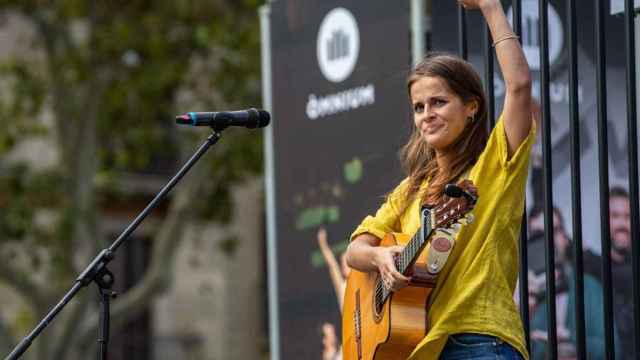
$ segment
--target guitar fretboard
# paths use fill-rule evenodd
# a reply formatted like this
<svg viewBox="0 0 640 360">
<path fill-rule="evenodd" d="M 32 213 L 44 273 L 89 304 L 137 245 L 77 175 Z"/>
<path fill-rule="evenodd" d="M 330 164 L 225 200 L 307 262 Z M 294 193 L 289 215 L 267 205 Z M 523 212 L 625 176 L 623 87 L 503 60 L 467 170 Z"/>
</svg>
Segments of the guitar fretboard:
<svg viewBox="0 0 640 360">
<path fill-rule="evenodd" d="M 426 244 L 428 239 L 431 234 L 433 227 L 430 209 L 424 208 L 421 212 L 422 225 L 407 244 L 400 255 L 396 260 L 396 267 L 399 271 L 399 272 L 404 274 L 407 270 L 414 262 Z M 381 278 L 377 280 L 375 293 L 377 310 L 380 311 L 385 301 L 392 292 L 382 284 Z"/>
<path fill-rule="evenodd" d="M 400 255 L 397 260 L 396 266 L 399 271 L 404 274 L 413 263 L 426 244 L 427 240 L 431 234 L 432 229 L 431 218 L 431 210 L 425 208 L 421 212 L 422 225 L 407 244 Z"/>
</svg>

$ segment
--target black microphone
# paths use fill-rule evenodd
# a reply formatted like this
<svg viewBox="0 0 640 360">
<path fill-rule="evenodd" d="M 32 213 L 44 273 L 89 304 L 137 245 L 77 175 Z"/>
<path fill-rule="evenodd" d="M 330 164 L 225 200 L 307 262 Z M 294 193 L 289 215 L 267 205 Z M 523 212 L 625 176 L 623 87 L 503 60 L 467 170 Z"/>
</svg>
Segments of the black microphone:
<svg viewBox="0 0 640 360">
<path fill-rule="evenodd" d="M 457 198 L 463 196 L 463 192 L 465 192 L 460 187 L 454 184 L 447 184 L 444 189 L 444 193 L 450 197 Z"/>
<path fill-rule="evenodd" d="M 270 114 L 266 111 L 252 108 L 247 110 L 219 112 L 190 112 L 182 115 L 176 116 L 176 123 L 195 126 L 210 126 L 216 128 L 225 128 L 231 126 L 240 126 L 250 128 L 258 128 L 267 126 L 270 122 Z"/>
<path fill-rule="evenodd" d="M 470 193 L 464 190 L 460 187 L 454 184 L 447 184 L 444 189 L 444 193 L 448 196 L 454 198 L 458 198 L 462 196 L 463 196 L 472 203 L 475 204 L 477 200 L 477 197 Z"/>
</svg>

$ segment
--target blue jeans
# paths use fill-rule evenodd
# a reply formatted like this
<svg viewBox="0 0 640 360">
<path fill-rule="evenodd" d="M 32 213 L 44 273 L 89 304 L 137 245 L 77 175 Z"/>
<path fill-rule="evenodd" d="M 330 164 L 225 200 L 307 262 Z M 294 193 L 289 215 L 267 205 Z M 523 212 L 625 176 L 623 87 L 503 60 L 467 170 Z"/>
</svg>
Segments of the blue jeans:
<svg viewBox="0 0 640 360">
<path fill-rule="evenodd" d="M 440 356 L 440 360 L 461 360 L 465 359 L 484 360 L 524 360 L 520 353 L 507 343 L 494 336 L 468 333 L 462 333 L 449 336 L 448 340 Z"/>
</svg>

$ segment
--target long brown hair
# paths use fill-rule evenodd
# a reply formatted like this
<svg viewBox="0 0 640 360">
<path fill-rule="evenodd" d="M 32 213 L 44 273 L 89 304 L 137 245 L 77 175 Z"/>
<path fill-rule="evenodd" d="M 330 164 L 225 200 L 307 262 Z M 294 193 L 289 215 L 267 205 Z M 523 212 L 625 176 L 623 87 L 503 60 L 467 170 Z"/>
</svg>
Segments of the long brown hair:
<svg viewBox="0 0 640 360">
<path fill-rule="evenodd" d="M 455 56 L 441 53 L 432 53 L 423 59 L 411 72 L 407 80 L 407 88 L 409 92 L 409 99 L 412 85 L 421 78 L 428 77 L 437 77 L 443 80 L 454 93 L 459 96 L 464 104 L 468 104 L 473 101 L 477 102 L 477 111 L 474 119 L 467 124 L 458 138 L 447 149 L 447 168 L 439 168 L 435 155 L 435 151 L 422 137 L 419 130 L 414 126 L 410 139 L 400 152 L 401 163 L 409 178 L 409 182 L 405 196 L 407 207 L 417 195 L 421 185 L 425 180 L 429 180 L 429 185 L 425 192 L 420 194 L 423 204 L 435 205 L 441 198 L 446 184 L 456 181 L 469 169 L 473 166 L 484 149 L 488 138 L 487 117 L 487 103 L 480 77 L 469 63 Z"/>
</svg>

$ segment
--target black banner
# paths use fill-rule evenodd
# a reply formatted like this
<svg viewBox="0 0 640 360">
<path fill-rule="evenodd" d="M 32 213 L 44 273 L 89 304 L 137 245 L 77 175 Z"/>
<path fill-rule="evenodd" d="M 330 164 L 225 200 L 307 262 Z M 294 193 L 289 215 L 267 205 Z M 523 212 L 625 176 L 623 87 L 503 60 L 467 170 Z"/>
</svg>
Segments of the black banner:
<svg viewBox="0 0 640 360">
<path fill-rule="evenodd" d="M 320 227 L 327 228 L 330 251 L 339 263 L 350 233 L 366 214 L 376 211 L 386 193 L 402 179 L 396 152 L 408 137 L 412 125 L 405 81 L 410 64 L 409 19 L 409 2 L 399 2 L 392 5 L 387 1 L 279 1 L 272 3 L 271 34 L 272 38 L 273 118 L 275 169 L 280 344 L 282 359 L 318 359 L 323 353 L 323 340 L 340 342 L 340 310 L 327 265 L 327 257 L 322 254 L 317 238 Z"/>
</svg>

